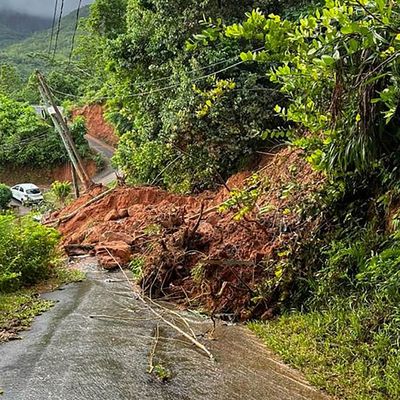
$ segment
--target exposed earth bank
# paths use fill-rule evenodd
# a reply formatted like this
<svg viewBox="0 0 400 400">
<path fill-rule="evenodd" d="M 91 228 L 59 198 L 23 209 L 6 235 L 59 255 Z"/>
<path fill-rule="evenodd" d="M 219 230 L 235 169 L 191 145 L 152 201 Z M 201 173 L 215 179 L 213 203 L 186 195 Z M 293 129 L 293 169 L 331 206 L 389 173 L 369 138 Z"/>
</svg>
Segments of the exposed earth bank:
<svg viewBox="0 0 400 400">
<path fill-rule="evenodd" d="M 86 123 L 87 133 L 91 136 L 116 148 L 118 142 L 118 138 L 114 131 L 113 127 L 105 121 L 104 114 L 104 110 L 102 106 L 98 104 L 94 104 L 92 105 L 87 105 L 81 108 L 75 109 L 73 112 L 73 117 L 82 116 L 85 118 Z"/>
</svg>

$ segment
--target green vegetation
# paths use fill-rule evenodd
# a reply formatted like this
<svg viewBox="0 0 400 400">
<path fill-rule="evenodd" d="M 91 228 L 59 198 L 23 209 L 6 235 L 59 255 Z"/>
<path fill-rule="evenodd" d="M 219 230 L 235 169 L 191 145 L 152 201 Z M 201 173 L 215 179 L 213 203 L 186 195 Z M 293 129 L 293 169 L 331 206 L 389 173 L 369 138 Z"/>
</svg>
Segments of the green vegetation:
<svg viewBox="0 0 400 400">
<path fill-rule="evenodd" d="M 51 21 L 46 18 L 37 17 L 26 14 L 18 13 L 2 9 L 0 16 L 0 49 L 8 46 L 23 40 L 34 32 L 43 30 L 47 28 L 51 25 Z"/>
<path fill-rule="evenodd" d="M 37 293 L 41 289 L 35 285 L 41 284 L 44 289 L 53 289 L 65 283 L 80 281 L 84 278 L 84 274 L 80 271 L 60 267 L 60 261 L 57 249 L 59 234 L 55 229 L 45 227 L 32 220 L 30 216 L 21 219 L 11 215 L 0 215 L 0 342 L 14 337 L 22 330 L 26 329 L 30 324 L 35 316 L 45 311 L 52 306 L 52 302 L 40 299 Z"/>
<path fill-rule="evenodd" d="M 28 166 L 36 168 L 43 168 L 64 163 L 68 160 L 66 151 L 58 135 L 52 126 L 50 121 L 42 120 L 35 112 L 33 108 L 26 103 L 14 100 L 0 93 L 0 166 Z M 71 132 L 79 152 L 84 157 L 88 158 L 92 157 L 89 147 L 84 137 L 86 130 L 83 118 L 77 118 L 71 126 Z"/>
<path fill-rule="evenodd" d="M 72 186 L 70 182 L 64 182 L 54 181 L 51 187 L 51 191 L 59 205 L 61 206 L 65 206 L 67 201 L 70 196 L 72 192 Z"/>
<path fill-rule="evenodd" d="M 53 60 L 53 52 L 49 53 L 49 47 L 51 32 L 51 21 L 43 25 L 41 29 L 36 29 L 21 36 L 13 34 L 9 40 L 6 32 L 2 33 L 0 23 L 0 54 L 1 64 L 4 64 L 16 67 L 21 78 L 25 80 L 30 76 L 35 69 L 39 69 L 45 72 L 50 72 L 58 69 L 66 75 L 69 75 L 71 67 L 67 65 L 70 51 L 72 38 L 75 26 L 75 12 L 74 12 L 62 18 L 57 51 L 55 60 Z M 81 13 L 81 18 L 88 17 L 89 7 L 87 6 L 82 8 Z M 8 46 L 3 45 L 8 42 Z M 82 33 L 79 31 L 78 36 Z"/>
<path fill-rule="evenodd" d="M 304 371 L 312 382 L 345 399 L 392 399 L 400 396 L 399 374 L 400 356 L 399 332 L 400 254 L 399 214 L 400 186 L 400 137 L 399 133 L 400 101 L 400 4 L 389 0 L 327 0 L 325 4 L 308 1 L 220 1 L 96 0 L 82 29 L 78 56 L 67 70 L 61 57 L 48 78 L 62 100 L 105 102 L 108 120 L 116 127 L 120 140 L 114 162 L 131 184 L 153 184 L 178 192 L 195 192 L 218 185 L 234 172 L 252 165 L 260 151 L 284 144 L 303 149 L 308 162 L 321 173 L 321 187 L 310 189 L 307 201 L 283 212 L 298 214 L 305 221 L 315 221 L 314 228 L 305 232 L 301 228 L 276 251 L 276 257 L 261 262 L 270 276 L 258 290 L 257 298 L 280 317 L 276 321 L 250 326 L 287 361 Z M 34 80 L 23 81 L 31 72 L 20 70 L 19 64 L 28 65 L 18 44 L 7 49 L 7 56 L 18 69 L 2 67 L 0 77 L 0 163 L 49 163 L 48 153 L 57 161 L 63 157 L 54 143 L 52 152 L 32 147 L 19 153 L 17 142 L 49 128 L 46 122 L 38 120 L 19 99 L 38 99 Z M 255 208 L 260 195 L 268 189 L 268 184 L 255 175 L 249 179 L 247 190 L 235 190 L 220 210 L 235 209 L 238 222 Z M 2 280 L 3 284 L 23 283 L 23 275 L 9 259 Z M 43 53 L 48 42 L 48 34 L 31 38 L 32 49 Z M 300 186 L 295 182 L 282 190 L 282 195 L 289 199 Z M 141 273 L 142 259 L 135 259 L 131 266 L 137 275 Z M 201 281 L 203 272 L 200 264 L 192 271 L 195 279 Z M 82 121 L 77 121 L 78 143 L 83 134 Z M 258 210 L 256 223 L 263 224 L 263 210 Z"/>
<path fill-rule="evenodd" d="M 53 302 L 41 299 L 34 292 L 25 289 L 12 293 L 0 293 L 0 343 L 16 337 L 19 332 L 28 328 L 31 324 L 34 317 L 46 311 L 53 306 Z"/>
<path fill-rule="evenodd" d="M 26 285 L 32 285 L 51 276 L 57 257 L 56 246 L 58 243 L 59 235 L 57 231 L 53 229 L 45 227 L 34 221 L 29 217 L 18 219 L 12 215 L 0 215 L 0 291 L 14 290 Z"/>
<path fill-rule="evenodd" d="M 17 337 L 18 333 L 29 328 L 35 316 L 39 315 L 51 308 L 54 303 L 50 301 L 40 298 L 38 294 L 38 290 L 42 291 L 43 289 L 47 290 L 53 290 L 61 285 L 75 282 L 79 282 L 85 279 L 85 274 L 79 270 L 59 267 L 53 271 L 49 280 L 42 284 L 43 288 L 38 287 L 28 288 L 23 288 L 11 293 L 4 293 L 0 292 L 0 342 L 9 340 Z"/>
<path fill-rule="evenodd" d="M 311 164 L 327 176 L 323 191 L 312 194 L 309 204 L 302 204 L 300 211 L 306 217 L 322 221 L 317 229 L 297 238 L 295 243 L 285 243 L 285 255 L 267 264 L 279 277 L 265 284 L 264 293 L 267 299 L 279 299 L 277 305 L 283 314 L 276 322 L 250 325 L 254 330 L 287 361 L 304 371 L 312 382 L 343 398 L 356 399 L 392 399 L 400 396 L 399 374 L 400 348 L 398 341 L 399 323 L 399 238 L 397 216 L 399 144 L 398 127 L 399 93 L 397 89 L 399 76 L 397 57 L 400 51 L 398 31 L 400 23 L 398 5 L 387 6 L 385 1 L 328 1 L 325 7 L 297 20 L 290 20 L 253 11 L 242 24 L 213 28 L 202 41 L 218 35 L 248 42 L 265 41 L 265 49 L 257 53 L 242 52 L 241 59 L 265 65 L 266 74 L 287 100 L 274 106 L 274 110 L 287 122 L 290 129 L 284 129 L 284 137 L 294 145 L 303 148 Z M 283 130 L 267 132 L 272 137 L 279 135 Z"/>
<path fill-rule="evenodd" d="M 7 208 L 12 198 L 12 194 L 10 188 L 7 186 L 3 184 L 0 184 L 0 210 L 3 210 Z"/>
</svg>

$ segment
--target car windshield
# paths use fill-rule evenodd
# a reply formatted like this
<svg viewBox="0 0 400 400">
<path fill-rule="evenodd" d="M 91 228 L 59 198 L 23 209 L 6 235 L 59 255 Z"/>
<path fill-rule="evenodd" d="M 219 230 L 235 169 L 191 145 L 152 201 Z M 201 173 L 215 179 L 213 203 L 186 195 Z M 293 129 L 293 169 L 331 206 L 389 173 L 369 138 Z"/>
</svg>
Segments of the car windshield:
<svg viewBox="0 0 400 400">
<path fill-rule="evenodd" d="M 27 192 L 29 194 L 39 194 L 41 193 L 39 189 L 28 189 Z"/>
</svg>

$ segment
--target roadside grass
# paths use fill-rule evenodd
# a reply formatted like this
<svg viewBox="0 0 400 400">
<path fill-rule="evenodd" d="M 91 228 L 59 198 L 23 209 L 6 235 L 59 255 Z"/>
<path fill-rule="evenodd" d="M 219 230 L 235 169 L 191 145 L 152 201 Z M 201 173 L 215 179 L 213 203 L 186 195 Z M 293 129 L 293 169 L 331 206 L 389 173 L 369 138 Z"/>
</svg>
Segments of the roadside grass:
<svg viewBox="0 0 400 400">
<path fill-rule="evenodd" d="M 362 307 L 357 309 L 333 309 L 320 312 L 301 313 L 297 312 L 285 314 L 276 320 L 267 323 L 253 322 L 249 324 L 249 328 L 261 338 L 267 346 L 280 355 L 283 361 L 302 371 L 306 377 L 312 384 L 341 399 L 356 400 L 391 400 L 400 398 L 400 346 L 399 342 L 400 320 L 380 321 L 374 310 L 369 307 Z M 375 328 L 379 322 L 380 328 Z"/>
<path fill-rule="evenodd" d="M 77 269 L 63 268 L 57 268 L 51 278 L 30 288 L 26 288 L 10 293 L 0 293 L 0 343 L 6 341 L 17 339 L 20 332 L 29 329 L 33 321 L 34 317 L 39 315 L 48 310 L 54 305 L 54 302 L 40 298 L 40 293 L 48 292 L 56 289 L 62 285 L 74 282 L 82 281 L 85 277 L 85 273 Z"/>
</svg>

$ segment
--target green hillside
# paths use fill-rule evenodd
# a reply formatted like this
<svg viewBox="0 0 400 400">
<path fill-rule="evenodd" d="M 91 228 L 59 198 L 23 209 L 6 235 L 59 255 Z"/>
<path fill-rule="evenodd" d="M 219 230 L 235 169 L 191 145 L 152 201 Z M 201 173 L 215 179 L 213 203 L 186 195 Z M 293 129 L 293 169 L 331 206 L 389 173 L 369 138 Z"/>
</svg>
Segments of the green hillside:
<svg viewBox="0 0 400 400">
<path fill-rule="evenodd" d="M 42 17 L 39 17 L 12 11 L 6 11 L 2 10 L 0 14 L 0 48 L 6 47 L 23 40 L 30 36 L 35 32 L 42 31 L 49 28 L 51 24 L 51 19 Z"/>
<path fill-rule="evenodd" d="M 23 40 L 24 36 L 20 33 L 14 31 L 5 25 L 1 23 L 0 24 L 0 48 L 3 48 L 8 46 L 18 41 Z"/>
<path fill-rule="evenodd" d="M 22 77 L 26 78 L 36 69 L 47 71 L 51 70 L 51 64 L 52 52 L 49 53 L 49 45 L 51 37 L 51 29 L 47 29 L 41 32 L 37 32 L 23 40 L 6 47 L 0 51 L 0 64 L 8 64 L 16 66 Z M 65 60 L 68 56 L 70 51 L 72 38 L 75 26 L 76 11 L 63 18 L 59 35 L 57 48 L 56 61 Z M 15 42 L 12 31 L 0 25 L 0 50 L 2 42 Z M 87 17 L 89 13 L 89 5 L 81 9 L 81 18 Z"/>
</svg>

